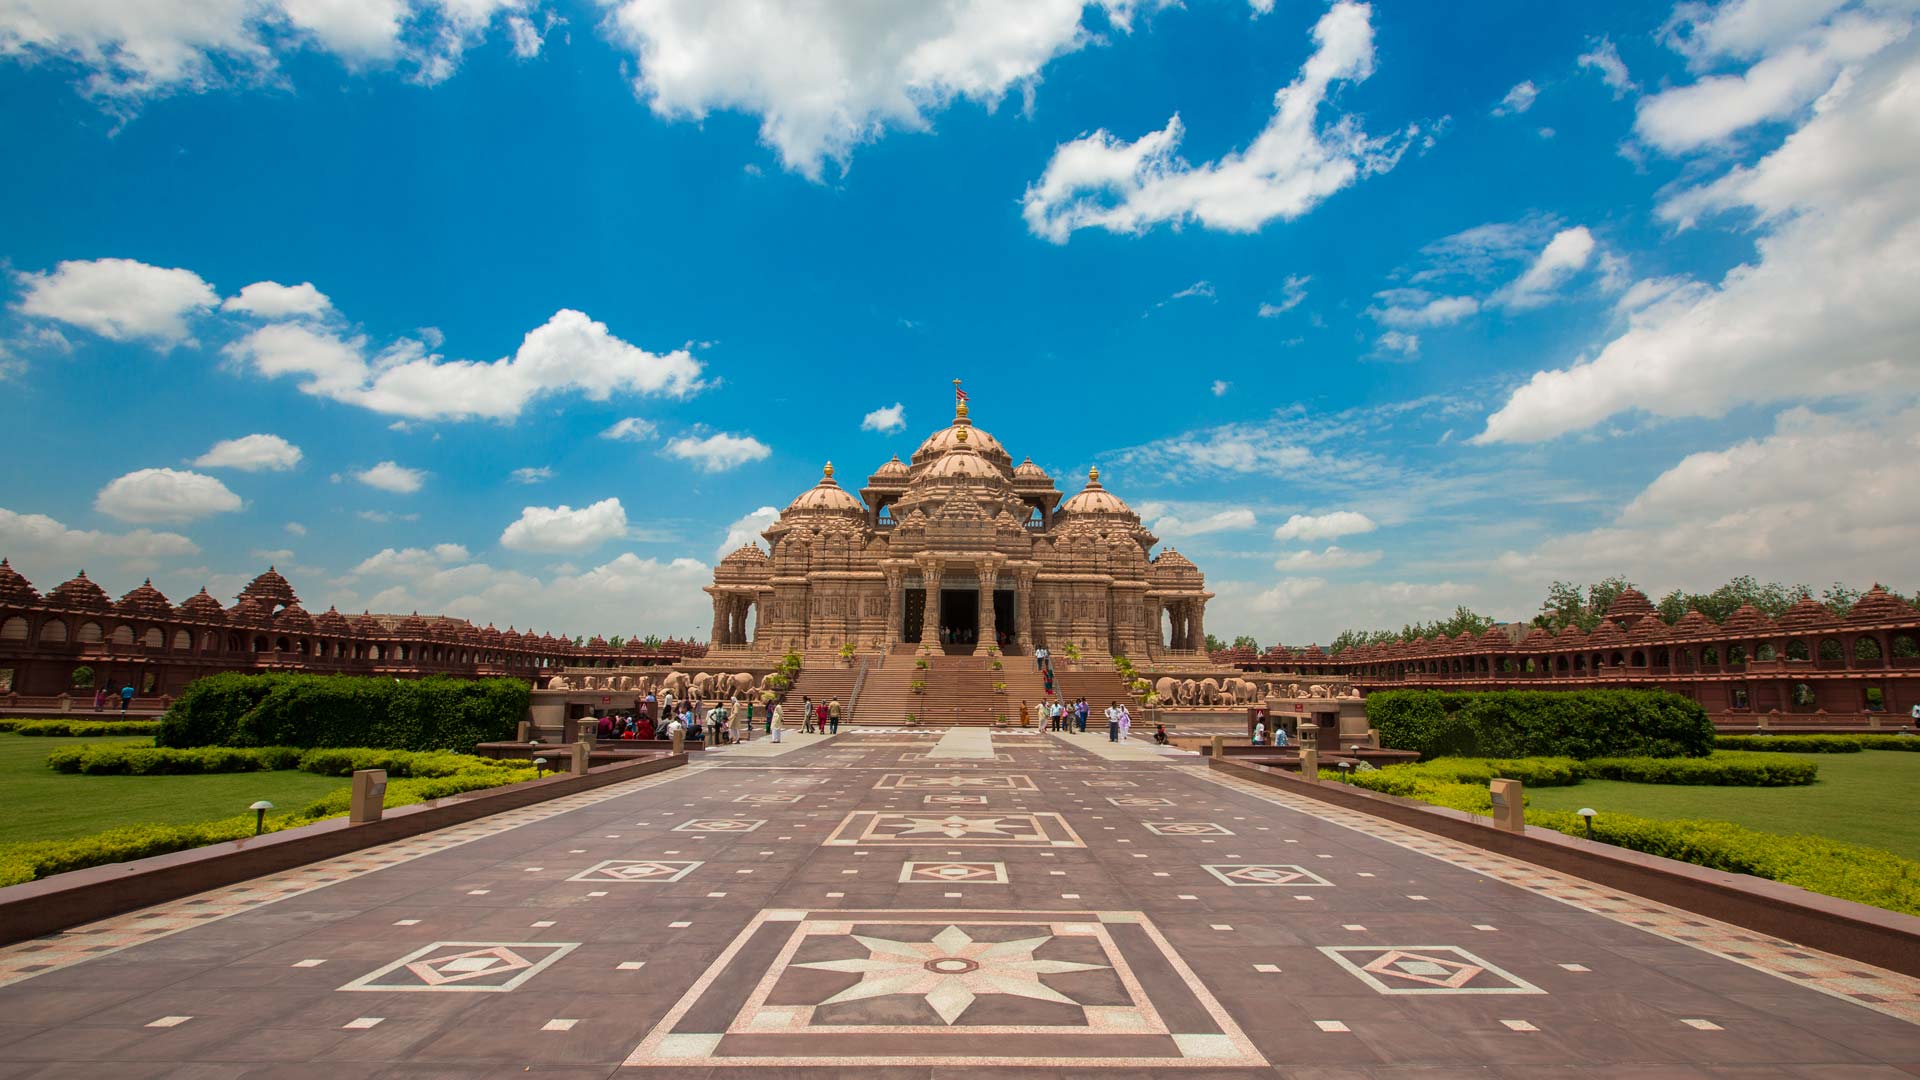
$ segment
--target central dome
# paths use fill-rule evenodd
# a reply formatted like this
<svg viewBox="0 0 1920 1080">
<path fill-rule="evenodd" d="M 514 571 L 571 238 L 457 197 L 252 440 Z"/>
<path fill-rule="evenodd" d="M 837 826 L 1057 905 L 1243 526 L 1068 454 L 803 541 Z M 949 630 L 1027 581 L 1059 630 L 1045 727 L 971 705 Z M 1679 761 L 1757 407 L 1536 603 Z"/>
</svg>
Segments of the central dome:
<svg viewBox="0 0 1920 1080">
<path fill-rule="evenodd" d="M 984 457 L 1010 469 L 1012 464 L 1010 455 L 996 438 L 989 433 L 972 425 L 968 415 L 968 406 L 963 402 L 956 407 L 956 415 L 952 424 L 935 432 L 926 439 L 912 456 L 912 463 L 919 465 L 948 454 L 962 446 L 969 447 Z"/>
<path fill-rule="evenodd" d="M 1062 513 L 1070 515 L 1088 514 L 1133 515 L 1125 502 L 1100 485 L 1098 468 L 1092 468 L 1090 472 L 1087 486 L 1079 493 L 1068 499 L 1061 507 Z"/>
<path fill-rule="evenodd" d="M 865 507 L 858 499 L 841 488 L 833 478 L 833 466 L 829 463 L 823 468 L 823 476 L 816 486 L 801 493 L 786 509 L 787 514 L 802 511 L 850 512 L 864 517 Z"/>
</svg>

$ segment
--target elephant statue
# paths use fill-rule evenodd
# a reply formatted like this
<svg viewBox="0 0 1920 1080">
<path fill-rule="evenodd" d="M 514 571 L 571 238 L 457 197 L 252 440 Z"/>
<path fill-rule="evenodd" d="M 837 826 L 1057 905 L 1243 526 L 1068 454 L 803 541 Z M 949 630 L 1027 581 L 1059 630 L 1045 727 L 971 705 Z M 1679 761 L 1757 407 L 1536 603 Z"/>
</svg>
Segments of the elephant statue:
<svg viewBox="0 0 1920 1080">
<path fill-rule="evenodd" d="M 661 697 L 670 692 L 677 698 L 685 697 L 689 683 L 688 676 L 684 673 L 675 671 L 663 676 L 660 683 Z"/>
<path fill-rule="evenodd" d="M 1301 697 L 1301 689 L 1299 683 L 1289 683 L 1287 686 L 1287 696 L 1291 698 L 1297 698 Z"/>
<path fill-rule="evenodd" d="M 652 686 L 652 680 L 650 676 L 642 675 L 634 678 L 634 688 L 637 694 L 643 696 L 651 690 Z"/>
<path fill-rule="evenodd" d="M 1221 685 L 1215 678 L 1208 677 L 1201 680 L 1198 685 L 1199 703 L 1203 705 L 1219 704 Z"/>
<path fill-rule="evenodd" d="M 1179 700 L 1181 704 L 1192 704 L 1196 702 L 1198 694 L 1198 684 L 1192 679 L 1185 679 L 1179 683 L 1180 695 Z"/>
<path fill-rule="evenodd" d="M 755 686 L 756 681 L 750 673 L 740 672 L 728 677 L 728 682 L 731 693 L 735 696 L 747 694 L 751 692 Z"/>
<path fill-rule="evenodd" d="M 1232 704 L 1245 704 L 1258 701 L 1261 695 L 1259 687 L 1251 680 L 1235 677 L 1227 681 Z"/>
<path fill-rule="evenodd" d="M 709 692 L 713 687 L 714 677 L 710 672 L 700 672 L 691 677 L 690 684 L 694 697 L 703 700 L 711 696 Z"/>
<path fill-rule="evenodd" d="M 572 689 L 569 681 L 565 676 L 557 675 L 550 678 L 547 688 L 553 690 L 566 691 Z"/>
<path fill-rule="evenodd" d="M 1163 704 L 1171 704 L 1177 702 L 1178 680 L 1163 676 L 1155 681 L 1154 690 Z"/>
<path fill-rule="evenodd" d="M 1326 686 L 1321 684 L 1310 684 L 1308 688 L 1308 695 L 1313 698 L 1326 698 L 1328 695 L 1328 690 Z"/>
</svg>

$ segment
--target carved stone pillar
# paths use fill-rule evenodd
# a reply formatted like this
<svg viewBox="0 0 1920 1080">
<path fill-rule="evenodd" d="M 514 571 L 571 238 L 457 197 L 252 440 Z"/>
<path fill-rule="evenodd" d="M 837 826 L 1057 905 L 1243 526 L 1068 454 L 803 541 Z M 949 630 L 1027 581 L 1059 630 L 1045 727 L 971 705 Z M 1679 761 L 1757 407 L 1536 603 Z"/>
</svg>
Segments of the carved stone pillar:
<svg viewBox="0 0 1920 1080">
<path fill-rule="evenodd" d="M 727 642 L 727 599 L 725 594 L 715 592 L 712 596 L 712 618 L 710 638 L 712 646 L 724 646 Z"/>
<path fill-rule="evenodd" d="M 899 571 L 887 570 L 886 575 L 887 601 L 887 628 L 885 640 L 889 648 L 904 640 L 903 576 Z"/>
<path fill-rule="evenodd" d="M 982 647 L 997 645 L 997 618 L 994 606 L 994 594 L 997 583 L 997 567 L 990 564 L 982 564 L 976 569 L 979 586 L 978 605 L 979 642 Z"/>
<path fill-rule="evenodd" d="M 1202 599 L 1190 602 L 1192 610 L 1189 632 L 1191 643 L 1190 647 L 1197 650 L 1206 650 L 1206 634 L 1204 628 L 1204 613 L 1205 603 Z"/>
<path fill-rule="evenodd" d="M 1014 643 L 1016 650 L 1030 652 L 1033 646 L 1032 623 L 1032 601 L 1031 596 L 1034 586 L 1033 575 L 1023 574 L 1016 577 L 1016 621 Z"/>
<path fill-rule="evenodd" d="M 942 566 L 936 562 L 930 562 L 923 566 L 923 581 L 925 594 L 921 640 L 922 646 L 937 646 L 942 644 L 939 635 L 939 610 Z"/>
</svg>

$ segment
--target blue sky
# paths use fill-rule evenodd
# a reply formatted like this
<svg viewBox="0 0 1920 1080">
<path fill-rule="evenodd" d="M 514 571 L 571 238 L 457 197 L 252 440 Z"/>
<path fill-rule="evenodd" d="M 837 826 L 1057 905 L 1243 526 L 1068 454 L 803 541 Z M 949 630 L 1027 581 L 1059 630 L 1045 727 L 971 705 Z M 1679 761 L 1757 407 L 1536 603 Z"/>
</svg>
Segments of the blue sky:
<svg viewBox="0 0 1920 1080">
<path fill-rule="evenodd" d="M 81 5 L 21 0 L 0 11 L 0 260 L 0 388 L 13 465 L 0 500 L 0 550 L 44 590 L 83 566 L 117 595 L 148 575 L 177 602 L 203 584 L 225 599 L 269 561 L 290 575 L 310 607 L 435 611 L 559 632 L 706 634 L 708 567 L 833 462 L 854 481 L 947 421 L 952 377 L 965 378 L 978 423 L 1077 491 L 1089 466 L 1206 571 L 1218 595 L 1208 629 L 1300 644 L 1470 606 L 1504 619 L 1528 616 L 1549 580 L 1625 573 L 1649 589 L 1710 588 L 1734 574 L 1908 587 L 1920 516 L 1911 496 L 1920 400 L 1920 99 L 1915 6 L 1907 0 L 1578 5 L 1307 2 L 798 4 L 524 0 L 149 0 Z"/>
</svg>

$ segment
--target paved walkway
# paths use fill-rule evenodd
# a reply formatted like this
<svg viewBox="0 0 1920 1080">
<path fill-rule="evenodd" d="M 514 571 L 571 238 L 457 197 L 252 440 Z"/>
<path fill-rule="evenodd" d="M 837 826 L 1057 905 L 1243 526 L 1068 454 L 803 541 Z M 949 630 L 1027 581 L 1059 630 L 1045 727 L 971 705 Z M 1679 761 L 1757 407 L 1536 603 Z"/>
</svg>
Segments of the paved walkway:
<svg viewBox="0 0 1920 1080">
<path fill-rule="evenodd" d="M 1105 739 L 1002 734 L 988 740 L 989 758 L 935 759 L 932 735 L 850 732 L 765 759 L 731 751 L 704 754 L 693 768 L 544 804 L 0 951 L 0 1077 L 571 1077 L 910 1080 L 956 1077 L 1413 1078 L 1893 1077 L 1920 1071 L 1920 984 L 1334 808 L 1214 777 L 1190 754 L 1129 761 L 1099 755 Z"/>
<path fill-rule="evenodd" d="M 927 752 L 927 759 L 956 759 L 993 760 L 995 756 L 991 729 L 970 727 L 952 727 L 945 731 L 931 750 Z"/>
</svg>

